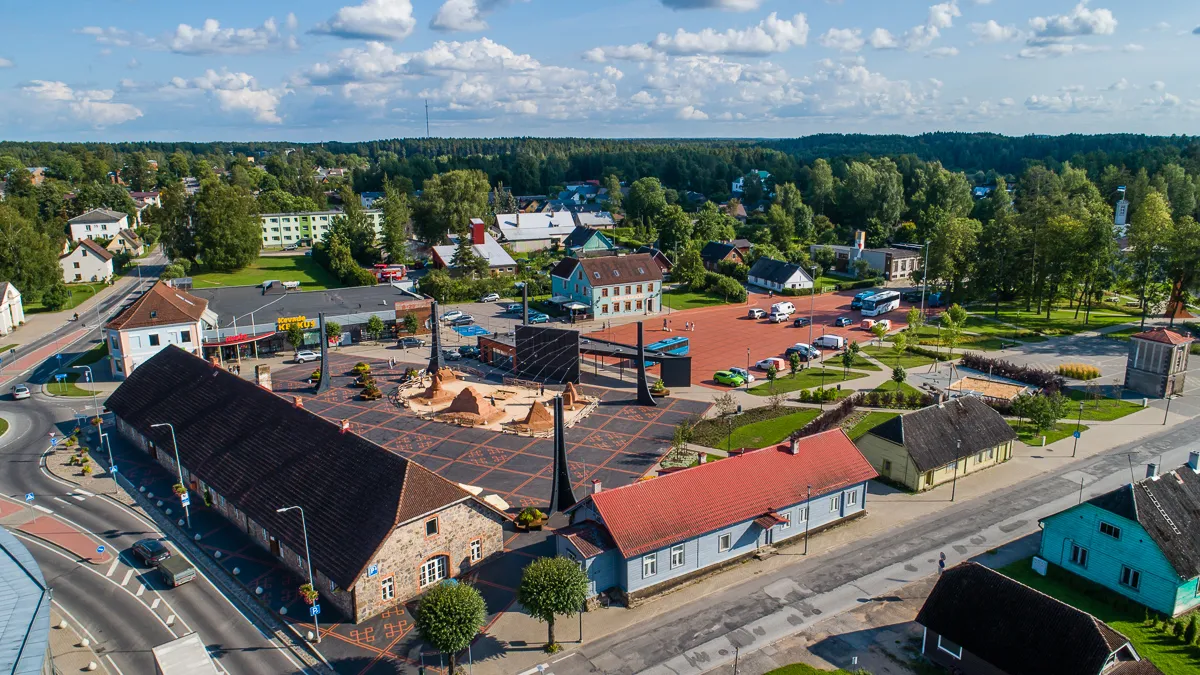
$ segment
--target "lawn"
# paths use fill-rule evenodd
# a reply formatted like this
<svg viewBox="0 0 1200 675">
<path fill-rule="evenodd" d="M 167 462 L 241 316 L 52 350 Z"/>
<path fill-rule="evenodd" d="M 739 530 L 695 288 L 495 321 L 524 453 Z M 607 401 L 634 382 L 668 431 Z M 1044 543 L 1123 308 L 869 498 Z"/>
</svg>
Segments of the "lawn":
<svg viewBox="0 0 1200 675">
<path fill-rule="evenodd" d="M 863 418 L 847 430 L 847 433 L 852 440 L 856 440 L 863 435 L 876 426 L 893 418 L 899 416 L 899 413 L 873 411 L 867 413 Z"/>
<path fill-rule="evenodd" d="M 725 299 L 707 294 L 688 291 L 670 290 L 662 294 L 663 305 L 674 310 L 683 310 L 727 304 Z"/>
<path fill-rule="evenodd" d="M 854 357 L 850 367 L 854 369 L 873 371 L 880 371 L 881 367 L 863 357 L 860 353 Z M 840 353 L 830 357 L 829 362 L 832 366 L 842 366 Z"/>
<path fill-rule="evenodd" d="M 9 423 L 4 419 L 0 417 L 0 436 L 3 436 L 7 431 L 9 427 Z"/>
<path fill-rule="evenodd" d="M 72 366 L 85 366 L 94 364 L 105 358 L 108 354 L 108 346 L 106 342 L 100 342 L 89 349 L 72 362 Z"/>
<path fill-rule="evenodd" d="M 831 387 L 841 383 L 865 377 L 864 373 L 851 372 L 844 376 L 840 367 L 834 368 L 810 368 L 804 370 L 794 377 L 789 372 L 778 376 L 772 389 L 771 383 L 763 379 L 762 383 L 749 389 L 749 393 L 760 396 L 768 396 L 778 393 L 787 393 L 820 386 Z"/>
<path fill-rule="evenodd" d="M 1065 571 L 1050 564 L 1048 574 L 1044 577 L 1032 571 L 1029 558 L 998 569 L 1005 575 L 1092 615 L 1105 622 L 1128 638 L 1140 656 L 1146 658 L 1166 675 L 1182 675 L 1200 672 L 1200 647 L 1186 645 L 1178 638 L 1164 634 L 1161 630 L 1145 625 L 1146 609 L 1105 588 Z"/>
<path fill-rule="evenodd" d="M 862 352 L 880 361 L 889 369 L 897 365 L 897 357 L 891 347 L 870 345 L 861 348 Z M 899 358 L 899 364 L 907 369 L 916 368 L 923 366 L 928 366 L 934 362 L 933 358 L 905 351 Z"/>
<path fill-rule="evenodd" d="M 247 267 L 232 273 L 208 272 L 200 272 L 193 275 L 194 288 L 200 289 L 227 286 L 254 286 L 268 280 L 289 281 L 301 281 L 301 290 L 319 290 L 341 287 L 340 283 L 309 256 L 270 256 L 258 258 Z"/>
<path fill-rule="evenodd" d="M 1024 311 L 1024 304 L 1002 303 L 997 320 L 1049 336 L 1058 335 L 1069 335 L 1106 326 L 1128 323 L 1132 320 L 1129 314 L 1092 310 L 1089 324 L 1084 324 L 1084 312 L 1079 312 L 1079 319 L 1075 318 L 1075 309 L 1060 308 L 1051 310 L 1049 320 L 1044 312 Z M 977 315 L 991 317 L 992 313 L 986 308 L 981 307 Z M 1003 331 L 1006 327 L 1000 326 L 999 330 Z"/>
<path fill-rule="evenodd" d="M 65 382 L 50 381 L 45 385 L 47 392 L 53 395 L 60 396 L 77 397 L 92 396 L 95 392 L 81 388 L 75 384 L 80 379 L 81 373 L 68 373 Z"/>
<path fill-rule="evenodd" d="M 832 671 L 821 670 L 802 663 L 798 663 L 782 667 L 768 672 L 766 675 L 854 675 L 853 673 L 840 669 Z"/>
<path fill-rule="evenodd" d="M 692 442 L 696 444 L 714 448 L 724 446 L 730 431 L 731 424 L 735 431 L 740 428 L 772 421 L 785 416 L 799 412 L 803 409 L 792 407 L 783 407 L 773 408 L 768 405 L 754 408 L 750 408 L 739 414 L 720 417 L 704 418 L 695 422 L 692 431 Z"/>
<path fill-rule="evenodd" d="M 1041 438 L 1042 434 L 1036 433 L 1033 427 L 1028 421 L 1022 422 L 1018 420 L 1009 419 L 1008 422 L 1017 432 L 1018 439 L 1028 445 L 1035 447 L 1041 447 Z M 1076 422 L 1060 422 L 1044 433 L 1047 445 L 1071 436 L 1076 429 Z M 1078 428 L 1081 433 L 1089 429 L 1088 425 L 1080 425 Z"/>
<path fill-rule="evenodd" d="M 997 329 L 1002 329 L 1006 335 L 1001 335 L 999 330 L 992 332 L 982 330 L 977 334 L 971 334 L 977 329 L 971 328 L 966 328 L 966 332 L 961 333 L 955 348 L 956 354 L 965 349 L 973 350 L 990 351 L 1003 349 L 1007 346 L 1014 344 L 1011 334 L 1018 332 L 1027 336 L 1020 339 L 1027 342 L 1043 341 L 1047 338 L 1028 331 L 1013 331 L 1002 325 L 989 321 L 982 321 L 974 317 L 969 317 L 967 323 L 968 327 L 974 319 L 979 324 L 986 324 Z M 927 325 L 922 327 L 918 333 L 918 344 L 933 348 L 940 346 L 944 351 L 947 347 L 939 342 L 939 329 L 937 325 Z"/>
<path fill-rule="evenodd" d="M 24 312 L 28 314 L 55 311 L 63 311 L 73 309 L 88 299 L 94 296 L 108 286 L 103 283 L 66 284 L 69 295 L 67 303 L 58 310 L 49 310 L 39 302 L 29 302 L 24 304 Z"/>
<path fill-rule="evenodd" d="M 13 349 L 19 345 L 15 343 L 7 344 L 0 347 L 0 355 L 5 355 Z"/>
<path fill-rule="evenodd" d="M 890 381 L 872 390 L 867 390 L 869 391 L 890 392 L 894 394 L 897 390 L 896 383 Z M 899 386 L 899 391 L 903 393 L 907 399 L 913 392 L 922 393 L 919 390 L 905 382 Z"/>
<path fill-rule="evenodd" d="M 1024 329 L 1016 329 L 999 322 L 982 312 L 969 315 L 964 325 L 964 330 L 981 335 L 1008 340 L 1019 340 L 1023 342 L 1044 342 L 1047 338 L 1033 331 Z"/>
<path fill-rule="evenodd" d="M 714 447 L 728 451 L 739 448 L 762 448 L 776 444 L 786 439 L 789 435 L 809 422 L 820 414 L 821 410 L 810 408 L 803 409 L 788 408 L 784 410 L 794 411 L 779 417 L 734 428 L 731 435 L 727 435 Z"/>
<path fill-rule="evenodd" d="M 1112 421 L 1144 409 L 1140 401 L 1127 400 L 1104 397 L 1094 400 L 1089 396 L 1085 390 L 1067 389 L 1065 394 L 1073 401 L 1084 402 L 1082 420 L 1101 421 Z M 1070 414 L 1065 419 L 1069 419 L 1078 415 L 1078 406 L 1071 406 L 1068 410 Z"/>
<path fill-rule="evenodd" d="M 1129 341 L 1132 335 L 1142 332 L 1144 329 L 1137 326 L 1130 326 L 1116 331 L 1108 332 L 1103 334 L 1103 337 L 1120 341 Z"/>
</svg>

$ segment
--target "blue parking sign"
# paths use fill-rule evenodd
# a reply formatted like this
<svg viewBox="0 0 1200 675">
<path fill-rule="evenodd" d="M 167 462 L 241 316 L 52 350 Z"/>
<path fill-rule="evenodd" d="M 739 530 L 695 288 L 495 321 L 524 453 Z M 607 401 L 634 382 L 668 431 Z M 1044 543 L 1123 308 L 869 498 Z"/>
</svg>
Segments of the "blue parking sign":
<svg viewBox="0 0 1200 675">
<path fill-rule="evenodd" d="M 1077 439 L 1081 437 L 1081 432 L 1077 430 L 1078 431 L 1073 432 L 1073 436 L 1076 440 Z"/>
<path fill-rule="evenodd" d="M 318 616 L 320 613 L 320 604 L 315 604 L 310 607 L 310 616 Z"/>
<path fill-rule="evenodd" d="M 51 445 L 53 446 L 57 446 L 58 442 L 58 438 L 57 437 L 53 437 L 49 440 L 51 440 Z"/>
</svg>

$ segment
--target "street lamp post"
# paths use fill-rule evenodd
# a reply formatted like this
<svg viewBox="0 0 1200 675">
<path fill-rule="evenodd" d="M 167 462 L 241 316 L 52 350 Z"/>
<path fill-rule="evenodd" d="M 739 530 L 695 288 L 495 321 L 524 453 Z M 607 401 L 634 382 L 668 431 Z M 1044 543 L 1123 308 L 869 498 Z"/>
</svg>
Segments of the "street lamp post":
<svg viewBox="0 0 1200 675">
<path fill-rule="evenodd" d="M 1084 407 L 1084 402 L 1080 401 L 1079 410 L 1077 421 L 1077 424 L 1074 436 L 1074 442 L 1073 446 L 1072 457 L 1075 458 L 1077 449 L 1078 441 L 1080 434 L 1080 430 L 1082 414 Z"/>
<path fill-rule="evenodd" d="M 304 511 L 301 506 L 295 505 L 277 509 L 276 513 L 283 513 L 292 510 L 299 510 L 302 523 L 302 529 L 305 545 L 305 554 L 310 586 L 316 592 L 316 587 L 312 572 L 311 559 L 309 549 Z M 319 630 L 319 621 L 318 614 L 314 613 L 313 618 L 314 629 L 316 633 L 316 640 L 319 645 L 321 637 Z M 318 596 L 318 605 L 319 603 L 319 594 Z"/>
<path fill-rule="evenodd" d="M 94 417 L 99 418 L 100 417 L 98 404 L 97 401 L 97 393 L 94 387 L 94 377 L 90 366 L 75 366 L 73 367 L 85 370 L 87 374 L 87 382 L 93 385 L 92 390 Z M 99 425 L 96 426 L 99 430 Z"/>
<path fill-rule="evenodd" d="M 185 491 L 187 490 L 182 473 L 182 465 L 180 461 L 176 436 L 173 424 L 169 423 L 150 424 L 152 428 L 163 427 L 168 427 L 171 433 L 178 475 L 179 483 Z M 184 504 L 185 517 L 188 529 L 190 529 L 190 507 Z"/>
<path fill-rule="evenodd" d="M 109 472 L 111 477 L 115 478 L 114 471 L 113 473 L 114 462 L 111 450 L 111 445 L 108 439 L 108 435 L 101 431 L 99 435 L 100 440 L 107 450 L 109 461 Z"/>
<path fill-rule="evenodd" d="M 1166 426 L 1169 412 L 1170 404 L 1175 395 L 1166 395 L 1166 407 L 1164 412 L 1164 416 L 1163 420 L 1162 425 Z"/>
<path fill-rule="evenodd" d="M 817 275 L 816 272 L 816 267 L 812 268 L 813 276 L 813 285 L 810 289 L 810 305 L 809 344 L 811 345 L 813 341 L 813 323 L 815 316 L 814 310 L 815 302 L 815 283 Z"/>
<path fill-rule="evenodd" d="M 811 514 L 811 484 L 809 484 L 806 489 L 805 516 L 805 524 L 804 555 L 807 555 L 808 551 L 809 525 Z"/>
</svg>

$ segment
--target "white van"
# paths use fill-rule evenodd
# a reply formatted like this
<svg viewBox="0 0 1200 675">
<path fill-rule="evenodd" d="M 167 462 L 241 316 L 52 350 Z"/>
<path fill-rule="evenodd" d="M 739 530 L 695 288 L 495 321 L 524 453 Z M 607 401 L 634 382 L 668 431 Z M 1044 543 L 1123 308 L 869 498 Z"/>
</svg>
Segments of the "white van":
<svg viewBox="0 0 1200 675">
<path fill-rule="evenodd" d="M 840 350 L 844 348 L 846 343 L 845 338 L 837 335 L 827 334 L 819 337 L 814 340 L 814 346 L 821 348 L 826 348 Z"/>
<path fill-rule="evenodd" d="M 772 314 L 780 313 L 790 315 L 796 311 L 792 302 L 780 302 L 772 305 L 771 310 Z"/>
</svg>

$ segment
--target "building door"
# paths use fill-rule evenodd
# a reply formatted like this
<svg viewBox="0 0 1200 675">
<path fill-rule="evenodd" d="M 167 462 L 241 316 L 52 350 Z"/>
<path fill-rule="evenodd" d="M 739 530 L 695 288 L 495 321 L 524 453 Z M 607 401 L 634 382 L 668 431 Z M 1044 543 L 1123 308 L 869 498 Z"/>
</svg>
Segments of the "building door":
<svg viewBox="0 0 1200 675">
<path fill-rule="evenodd" d="M 279 557 L 281 554 L 280 544 L 276 538 L 272 536 L 269 541 L 270 549 L 271 553 L 275 556 Z"/>
<path fill-rule="evenodd" d="M 767 546 L 773 544 L 774 540 L 774 534 L 775 528 L 771 527 L 764 530 L 764 542 Z"/>
</svg>

